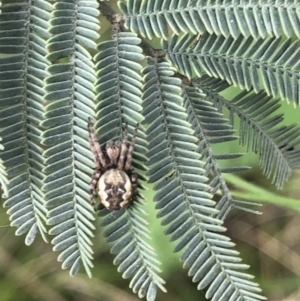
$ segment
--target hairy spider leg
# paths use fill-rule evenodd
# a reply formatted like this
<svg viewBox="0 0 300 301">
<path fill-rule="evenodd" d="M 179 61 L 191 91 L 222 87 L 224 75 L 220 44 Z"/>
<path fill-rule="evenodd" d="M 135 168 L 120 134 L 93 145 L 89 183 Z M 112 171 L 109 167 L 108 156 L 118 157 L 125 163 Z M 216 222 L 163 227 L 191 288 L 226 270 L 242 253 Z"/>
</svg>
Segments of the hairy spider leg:
<svg viewBox="0 0 300 301">
<path fill-rule="evenodd" d="M 128 152 L 125 166 L 125 170 L 129 170 L 131 168 L 131 164 L 132 158 L 133 153 L 136 140 L 137 133 L 139 125 L 140 124 L 137 124 L 135 129 L 134 132 L 131 142 Z"/>
<path fill-rule="evenodd" d="M 137 183 L 138 177 L 136 172 L 134 168 L 131 166 L 129 170 L 131 171 L 131 175 L 130 179 L 131 177 L 132 193 L 132 201 L 134 201 L 136 199 L 137 195 Z"/>
<path fill-rule="evenodd" d="M 128 132 L 128 128 L 127 123 L 125 124 L 124 135 L 120 152 L 120 156 L 118 161 L 118 165 L 117 166 L 118 170 L 122 170 L 124 167 L 125 158 L 127 150 Z"/>
<path fill-rule="evenodd" d="M 89 119 L 88 125 L 89 133 L 89 140 L 91 149 L 93 153 L 95 165 L 96 165 L 96 168 L 100 168 L 101 166 L 105 168 L 107 166 L 107 162 L 105 157 L 102 151 L 99 143 L 96 136 L 93 125 L 90 118 Z"/>
<path fill-rule="evenodd" d="M 90 202 L 95 212 L 97 211 L 96 206 L 96 204 L 94 200 L 94 192 L 96 191 L 96 187 L 99 180 L 101 176 L 101 171 L 98 169 L 97 169 L 93 172 L 92 177 L 92 179 L 90 183 Z"/>
</svg>

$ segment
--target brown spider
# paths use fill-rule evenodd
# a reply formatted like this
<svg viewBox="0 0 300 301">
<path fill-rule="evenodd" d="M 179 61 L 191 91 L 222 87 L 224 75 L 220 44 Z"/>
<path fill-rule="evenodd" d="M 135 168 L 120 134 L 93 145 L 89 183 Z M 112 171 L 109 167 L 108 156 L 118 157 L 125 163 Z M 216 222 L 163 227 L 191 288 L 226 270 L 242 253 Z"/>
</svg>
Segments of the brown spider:
<svg viewBox="0 0 300 301">
<path fill-rule="evenodd" d="M 93 125 L 89 118 L 88 130 L 89 128 L 89 138 L 90 146 L 94 156 L 94 161 L 96 166 L 90 185 L 90 194 L 91 204 L 96 212 L 96 207 L 94 199 L 94 192 L 97 193 L 102 204 L 109 210 L 119 210 L 132 201 L 136 197 L 137 191 L 137 173 L 131 164 L 132 162 L 132 156 L 135 144 L 138 127 L 137 125 L 134 132 L 128 152 L 127 149 L 128 134 L 127 123 L 125 127 L 123 141 L 108 141 L 105 146 L 106 151 L 104 154 L 96 137 Z"/>
</svg>

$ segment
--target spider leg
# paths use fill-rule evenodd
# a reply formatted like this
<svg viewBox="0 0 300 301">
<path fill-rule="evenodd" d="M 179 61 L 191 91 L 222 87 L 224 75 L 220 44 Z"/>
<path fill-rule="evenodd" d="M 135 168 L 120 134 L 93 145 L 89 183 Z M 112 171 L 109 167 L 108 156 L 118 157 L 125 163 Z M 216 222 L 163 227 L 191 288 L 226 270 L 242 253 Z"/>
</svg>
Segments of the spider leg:
<svg viewBox="0 0 300 301">
<path fill-rule="evenodd" d="M 134 168 L 131 165 L 130 169 L 131 173 L 131 177 L 132 191 L 132 201 L 136 200 L 137 194 L 138 194 L 137 187 L 138 176 Z"/>
<path fill-rule="evenodd" d="M 131 142 L 128 152 L 125 166 L 125 170 L 129 170 L 131 166 L 132 157 L 133 153 L 136 140 L 137 133 L 139 124 L 137 124 L 135 129 L 134 132 Z"/>
<path fill-rule="evenodd" d="M 101 171 L 98 169 L 96 169 L 92 175 L 92 179 L 90 183 L 90 199 L 91 205 L 93 206 L 95 213 L 96 211 L 96 204 L 94 200 L 94 196 L 96 189 L 97 184 L 101 175 Z"/>
<path fill-rule="evenodd" d="M 120 152 L 120 156 L 118 161 L 118 165 L 117 166 L 118 170 L 122 170 L 124 167 L 124 163 L 127 149 L 128 133 L 128 128 L 127 123 L 125 124 L 124 135 Z"/>
<path fill-rule="evenodd" d="M 97 169 L 101 167 L 101 164 L 104 169 L 107 165 L 107 162 L 105 157 L 102 151 L 99 143 L 96 136 L 93 125 L 90 118 L 89 119 L 88 123 L 89 135 L 89 140 L 91 149 L 93 153 L 94 159 L 95 164 Z"/>
</svg>

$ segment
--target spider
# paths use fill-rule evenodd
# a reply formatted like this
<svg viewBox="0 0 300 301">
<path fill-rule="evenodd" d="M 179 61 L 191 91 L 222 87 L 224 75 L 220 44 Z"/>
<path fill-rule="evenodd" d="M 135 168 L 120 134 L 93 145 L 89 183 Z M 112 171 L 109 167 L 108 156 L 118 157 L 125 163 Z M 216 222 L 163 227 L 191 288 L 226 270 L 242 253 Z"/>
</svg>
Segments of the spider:
<svg viewBox="0 0 300 301">
<path fill-rule="evenodd" d="M 137 182 L 138 178 L 135 170 L 132 165 L 132 159 L 138 128 L 138 123 L 136 127 L 128 150 L 127 151 L 128 133 L 127 125 L 126 123 L 122 142 L 118 141 L 109 141 L 106 143 L 105 152 L 102 151 L 94 130 L 91 120 L 89 119 L 88 125 L 90 146 L 93 153 L 95 165 L 96 165 L 90 184 L 90 195 L 91 203 L 95 211 L 97 211 L 94 199 L 94 191 L 98 194 L 101 204 L 109 210 L 119 210 L 134 200 L 137 194 Z"/>
</svg>

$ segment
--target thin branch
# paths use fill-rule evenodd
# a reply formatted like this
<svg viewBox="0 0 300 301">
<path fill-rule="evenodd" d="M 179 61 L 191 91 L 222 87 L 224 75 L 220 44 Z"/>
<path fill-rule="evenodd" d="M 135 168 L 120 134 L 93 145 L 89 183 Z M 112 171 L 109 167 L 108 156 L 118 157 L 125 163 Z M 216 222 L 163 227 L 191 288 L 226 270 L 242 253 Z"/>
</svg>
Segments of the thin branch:
<svg viewBox="0 0 300 301">
<path fill-rule="evenodd" d="M 102 15 L 112 24 L 115 22 L 115 17 L 113 17 L 117 14 L 111 7 L 111 6 L 102 1 L 98 1 L 99 3 L 99 8 Z"/>
<path fill-rule="evenodd" d="M 118 22 L 118 26 L 120 29 L 120 31 L 124 32 L 129 31 L 125 28 L 124 23 L 124 16 L 115 12 L 111 7 L 109 4 L 105 3 L 106 2 L 99 1 L 99 8 L 101 13 L 112 25 L 114 27 L 116 26 L 116 22 Z M 142 42 L 141 42 L 140 46 L 143 50 L 145 54 L 145 55 L 158 58 L 159 59 L 161 59 L 165 56 L 165 52 L 161 49 L 156 49 L 150 45 L 146 40 L 139 36 Z"/>
</svg>

